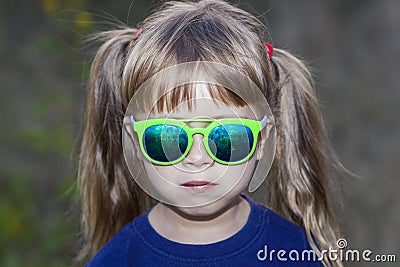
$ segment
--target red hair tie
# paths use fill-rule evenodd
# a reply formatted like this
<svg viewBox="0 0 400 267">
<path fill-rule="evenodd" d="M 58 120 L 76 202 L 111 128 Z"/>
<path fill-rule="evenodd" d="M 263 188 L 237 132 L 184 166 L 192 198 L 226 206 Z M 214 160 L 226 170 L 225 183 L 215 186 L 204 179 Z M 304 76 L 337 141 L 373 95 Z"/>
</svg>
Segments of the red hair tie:
<svg viewBox="0 0 400 267">
<path fill-rule="evenodd" d="M 142 28 L 139 28 L 136 32 L 134 36 L 134 38 L 138 38 L 141 33 L 143 30 Z"/>
<path fill-rule="evenodd" d="M 265 47 L 267 48 L 267 52 L 270 59 L 272 58 L 273 51 L 273 47 L 270 43 L 266 42 L 264 42 Z"/>
</svg>

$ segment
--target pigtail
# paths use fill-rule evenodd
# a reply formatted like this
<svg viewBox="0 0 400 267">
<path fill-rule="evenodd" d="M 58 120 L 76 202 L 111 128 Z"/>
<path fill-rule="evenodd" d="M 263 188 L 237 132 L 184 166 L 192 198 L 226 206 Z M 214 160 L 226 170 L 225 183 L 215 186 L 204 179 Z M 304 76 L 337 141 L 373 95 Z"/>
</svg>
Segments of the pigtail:
<svg viewBox="0 0 400 267">
<path fill-rule="evenodd" d="M 329 188 L 328 169 L 329 171 L 328 161 L 330 150 L 327 145 L 326 132 L 313 87 L 313 82 L 310 73 L 301 61 L 284 50 L 275 49 L 272 61 L 273 79 L 276 83 L 274 112 L 277 134 L 277 148 L 273 166 L 271 170 L 271 174 L 268 178 L 268 184 L 270 192 L 269 199 L 272 208 L 286 217 L 305 228 L 310 243 L 313 249 L 318 252 L 329 247 L 335 248 L 338 231 L 332 209 Z M 325 266 L 342 266 L 340 262 L 330 262 L 325 260 Z M 333 162 L 331 158 L 329 163 Z"/>
<path fill-rule="evenodd" d="M 79 257 L 80 260 L 95 253 L 119 230 L 127 223 L 145 211 L 149 203 L 147 195 L 139 188 L 132 178 L 124 161 L 122 141 L 122 129 L 124 113 L 126 108 L 122 100 L 121 79 L 128 47 L 135 39 L 136 29 L 121 29 L 100 33 L 88 41 L 99 41 L 103 43 L 98 50 L 92 63 L 89 80 L 85 122 L 78 173 L 78 188 L 82 206 L 82 225 L 86 243 Z"/>
</svg>

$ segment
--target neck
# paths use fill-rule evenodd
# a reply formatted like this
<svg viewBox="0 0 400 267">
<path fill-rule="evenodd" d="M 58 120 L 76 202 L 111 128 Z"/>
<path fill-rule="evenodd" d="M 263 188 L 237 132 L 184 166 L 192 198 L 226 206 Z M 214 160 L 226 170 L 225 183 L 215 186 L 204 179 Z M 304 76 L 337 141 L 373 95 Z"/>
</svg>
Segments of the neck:
<svg viewBox="0 0 400 267">
<path fill-rule="evenodd" d="M 162 203 L 158 203 L 149 214 L 149 221 L 153 228 L 162 236 L 168 239 L 179 243 L 190 244 L 205 244 L 214 243 L 226 239 L 235 234 L 243 228 L 247 221 L 250 211 L 250 204 L 243 198 L 239 196 L 221 209 L 212 207 L 214 203 L 203 207 L 187 208 L 179 208 Z M 207 210 L 215 210 L 215 212 L 208 213 Z"/>
</svg>

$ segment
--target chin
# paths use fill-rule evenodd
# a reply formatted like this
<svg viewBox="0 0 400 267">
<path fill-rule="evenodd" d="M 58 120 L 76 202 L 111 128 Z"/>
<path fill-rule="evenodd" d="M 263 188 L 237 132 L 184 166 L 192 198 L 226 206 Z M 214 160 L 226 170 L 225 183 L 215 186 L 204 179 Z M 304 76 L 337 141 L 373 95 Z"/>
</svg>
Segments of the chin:
<svg viewBox="0 0 400 267">
<path fill-rule="evenodd" d="M 187 207 L 175 207 L 174 209 L 183 217 L 185 217 L 189 219 L 204 220 L 208 220 L 218 216 L 219 215 L 223 212 L 224 208 L 225 205 L 220 205 L 223 203 L 218 203 L 218 201 L 214 202 L 203 205 Z"/>
<path fill-rule="evenodd" d="M 213 198 L 209 198 L 208 201 L 204 199 L 203 200 L 197 199 L 196 204 L 193 199 L 193 205 L 179 206 L 174 207 L 175 211 L 180 214 L 180 215 L 189 219 L 204 220 L 209 220 L 213 218 L 217 217 L 223 213 L 231 207 L 238 203 L 237 201 L 240 197 L 240 192 L 234 191 L 219 197 L 215 196 Z"/>
</svg>

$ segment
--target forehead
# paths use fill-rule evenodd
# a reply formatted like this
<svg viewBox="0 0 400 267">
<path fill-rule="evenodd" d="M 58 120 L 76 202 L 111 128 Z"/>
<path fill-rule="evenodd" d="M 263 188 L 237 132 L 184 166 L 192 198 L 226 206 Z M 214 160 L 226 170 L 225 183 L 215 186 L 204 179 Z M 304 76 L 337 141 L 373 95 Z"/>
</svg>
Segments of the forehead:
<svg viewBox="0 0 400 267">
<path fill-rule="evenodd" d="M 169 112 L 157 112 L 153 114 L 149 114 L 149 118 L 156 117 L 166 117 L 178 119 L 203 118 L 222 118 L 227 117 L 232 118 L 237 117 L 255 119 L 255 112 L 250 105 L 247 105 L 239 107 L 232 104 L 232 105 L 223 103 L 222 101 L 211 96 L 209 91 L 205 83 L 200 83 L 195 85 L 194 94 L 190 100 L 184 101 L 178 104 L 174 109 Z"/>
</svg>

